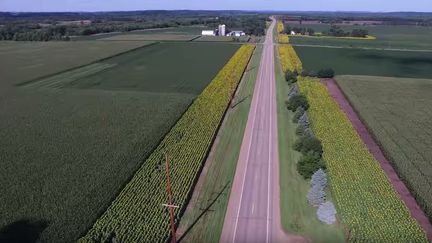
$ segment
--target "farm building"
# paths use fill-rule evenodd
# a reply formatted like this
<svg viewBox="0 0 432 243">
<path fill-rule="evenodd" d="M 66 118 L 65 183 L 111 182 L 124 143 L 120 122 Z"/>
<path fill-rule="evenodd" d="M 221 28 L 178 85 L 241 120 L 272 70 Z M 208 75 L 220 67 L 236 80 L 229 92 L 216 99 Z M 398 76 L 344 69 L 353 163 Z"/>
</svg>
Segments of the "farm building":
<svg viewBox="0 0 432 243">
<path fill-rule="evenodd" d="M 216 34 L 214 30 L 203 30 L 201 34 L 203 36 L 215 36 Z"/>
<path fill-rule="evenodd" d="M 233 36 L 238 37 L 247 35 L 244 33 L 246 32 L 241 31 L 232 31 L 228 33 L 227 36 Z"/>
<path fill-rule="evenodd" d="M 218 28 L 218 35 L 221 36 L 225 36 L 226 32 L 226 25 L 219 25 Z"/>
</svg>

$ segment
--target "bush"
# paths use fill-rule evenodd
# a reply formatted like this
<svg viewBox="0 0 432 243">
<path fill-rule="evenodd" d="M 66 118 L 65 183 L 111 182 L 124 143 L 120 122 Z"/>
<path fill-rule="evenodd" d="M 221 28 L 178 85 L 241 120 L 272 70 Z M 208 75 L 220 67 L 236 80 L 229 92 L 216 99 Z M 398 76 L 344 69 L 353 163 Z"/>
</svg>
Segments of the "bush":
<svg viewBox="0 0 432 243">
<path fill-rule="evenodd" d="M 309 127 L 309 118 L 307 112 L 308 111 L 305 111 L 302 116 L 298 119 L 298 123 L 301 127 L 302 126 L 303 129 L 305 129 Z"/>
<path fill-rule="evenodd" d="M 297 72 L 293 72 L 289 70 L 285 73 L 285 78 L 288 83 L 288 84 L 292 84 L 296 82 L 297 82 L 297 76 L 298 76 Z"/>
<path fill-rule="evenodd" d="M 297 125 L 296 131 L 296 135 L 299 136 L 303 136 L 305 131 L 305 128 L 303 126 L 299 125 L 298 127 Z"/>
<path fill-rule="evenodd" d="M 289 98 L 287 102 L 287 108 L 292 111 L 296 111 L 298 107 L 303 107 L 306 111 L 309 107 L 309 105 L 307 100 L 305 96 L 300 94 L 301 95 L 294 95 Z"/>
<path fill-rule="evenodd" d="M 318 206 L 324 203 L 326 198 L 326 196 L 325 192 L 322 187 L 318 186 L 312 186 L 308 192 L 307 197 L 308 203 L 312 206 Z"/>
<path fill-rule="evenodd" d="M 297 85 L 295 84 L 291 86 L 289 91 L 288 94 L 288 101 L 292 96 L 296 95 L 299 95 L 299 90 Z"/>
<path fill-rule="evenodd" d="M 311 180 L 311 187 L 318 186 L 323 189 L 324 191 L 327 186 L 327 178 L 326 174 L 323 169 L 319 169 L 312 175 Z"/>
<path fill-rule="evenodd" d="M 325 68 L 327 69 L 323 69 L 319 70 L 317 76 L 320 78 L 333 78 L 335 74 L 334 70 L 331 68 Z"/>
<path fill-rule="evenodd" d="M 325 169 L 325 167 L 324 163 L 321 158 L 320 155 L 311 151 L 305 155 L 302 156 L 297 164 L 297 170 L 300 175 L 301 175 L 306 179 L 310 179 L 313 174 L 318 170 L 321 169 Z"/>
<path fill-rule="evenodd" d="M 317 212 L 318 219 L 322 222 L 323 222 L 330 225 L 336 222 L 336 210 L 332 202 L 326 202 L 322 204 L 321 204 L 318 209 Z"/>
<path fill-rule="evenodd" d="M 368 36 L 369 32 L 368 30 L 364 29 L 353 29 L 351 33 L 352 38 L 353 37 L 357 37 L 366 38 Z"/>
<path fill-rule="evenodd" d="M 307 198 L 310 205 L 314 206 L 318 206 L 325 202 L 325 198 L 326 194 L 325 195 L 325 190 L 327 186 L 327 178 L 325 173 L 323 169 L 319 169 L 312 175 L 311 180 L 311 187 L 307 195 Z"/>
<path fill-rule="evenodd" d="M 313 71 L 305 70 L 303 70 L 300 75 L 303 77 L 317 77 L 317 72 Z"/>
<path fill-rule="evenodd" d="M 297 108 L 293 118 L 293 122 L 296 123 L 298 122 L 301 117 L 302 117 L 305 112 L 305 109 L 301 106 Z"/>
<path fill-rule="evenodd" d="M 305 155 L 309 153 L 310 152 L 312 152 L 320 156 L 322 155 L 323 151 L 321 141 L 314 136 L 310 136 L 304 135 L 301 137 L 295 142 L 294 147 L 295 150 L 300 152 Z"/>
</svg>

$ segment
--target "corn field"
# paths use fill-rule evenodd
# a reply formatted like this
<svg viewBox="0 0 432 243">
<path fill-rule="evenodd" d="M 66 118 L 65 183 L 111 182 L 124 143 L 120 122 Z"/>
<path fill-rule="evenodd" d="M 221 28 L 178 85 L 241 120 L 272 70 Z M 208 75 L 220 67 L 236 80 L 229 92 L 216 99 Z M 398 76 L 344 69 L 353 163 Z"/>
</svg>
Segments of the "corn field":
<svg viewBox="0 0 432 243">
<path fill-rule="evenodd" d="M 79 242 L 103 242 L 115 238 L 117 242 L 165 242 L 169 236 L 169 218 L 167 209 L 161 205 L 167 202 L 165 164 L 165 154 L 168 154 L 171 165 L 171 178 L 174 204 L 180 207 L 175 211 L 175 218 L 179 218 L 181 212 L 186 206 L 188 196 L 204 160 L 228 105 L 247 65 L 255 47 L 251 45 L 243 45 L 198 97 L 162 141 L 126 186 L 85 236 Z"/>
<path fill-rule="evenodd" d="M 338 211 L 343 223 L 349 227 L 350 240 L 356 242 L 427 242 L 425 234 L 418 224 L 410 215 L 408 210 L 395 191 L 380 166 L 361 139 L 346 116 L 340 109 L 338 105 L 328 93 L 326 87 L 318 80 L 300 77 L 298 83 L 301 93 L 306 96 L 310 105 L 309 113 L 313 130 L 316 135 L 322 142 L 324 152 L 323 157 L 326 162 L 331 184 L 332 193 L 338 207 Z"/>
</svg>

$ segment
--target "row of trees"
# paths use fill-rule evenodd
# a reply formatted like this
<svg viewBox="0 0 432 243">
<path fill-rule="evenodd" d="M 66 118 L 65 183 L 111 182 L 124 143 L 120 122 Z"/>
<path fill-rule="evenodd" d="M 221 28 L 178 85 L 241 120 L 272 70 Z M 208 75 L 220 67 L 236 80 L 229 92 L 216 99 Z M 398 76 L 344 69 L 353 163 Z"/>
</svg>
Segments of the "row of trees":
<svg viewBox="0 0 432 243">
<path fill-rule="evenodd" d="M 219 18 L 213 23 L 208 26 L 216 28 L 219 24 L 223 23 L 231 30 L 242 30 L 248 35 L 261 36 L 265 35 L 266 23 L 268 16 L 254 15 L 247 15 L 243 16 L 224 16 Z"/>
<path fill-rule="evenodd" d="M 0 40 L 20 40 L 29 41 L 68 40 L 70 36 L 82 36 L 101 33 L 116 32 L 124 32 L 144 29 L 199 25 L 214 27 L 221 23 L 226 24 L 228 28 L 243 30 L 246 34 L 260 36 L 265 34 L 265 25 L 268 15 L 253 13 L 247 13 L 236 11 L 134 11 L 132 12 L 110 12 L 88 13 L 21 13 L 17 14 L 7 13 L 0 13 Z M 84 20 L 91 20 L 91 25 L 67 24 L 63 22 L 78 21 Z"/>
<path fill-rule="evenodd" d="M 301 27 L 291 27 L 290 25 L 286 25 L 284 28 L 285 35 L 286 34 L 290 34 L 292 30 L 293 31 L 297 34 L 305 35 L 309 35 L 313 36 L 315 34 L 315 30 L 311 28 Z"/>
<path fill-rule="evenodd" d="M 0 28 L 0 40 L 29 41 L 38 41 L 61 40 L 69 40 L 71 36 L 86 36 L 99 33 L 120 32 L 125 32 L 144 29 L 155 28 L 177 27 L 183 25 L 184 23 L 176 21 L 170 21 L 165 23 L 133 22 L 112 22 L 94 23 L 88 26 L 72 25 L 55 25 L 43 26 L 32 23 L 9 23 Z M 187 24 L 191 23 L 188 20 Z"/>
<path fill-rule="evenodd" d="M 43 27 L 36 27 L 32 25 L 28 26 L 24 25 L 8 25 L 0 28 L 0 40 L 28 41 L 38 41 L 61 40 L 69 40 L 69 37 L 67 35 L 67 30 L 66 26 L 56 26 L 41 28 Z"/>
<path fill-rule="evenodd" d="M 341 27 L 336 25 L 332 25 L 330 29 L 327 31 L 323 31 L 323 35 L 329 36 L 342 37 L 359 37 L 363 38 L 367 37 L 369 33 L 368 30 L 364 29 L 354 29 L 350 32 L 348 31 L 344 31 Z M 284 33 L 286 34 L 290 34 L 292 30 L 293 31 L 297 34 L 314 36 L 316 31 L 312 28 L 308 27 L 299 27 L 297 26 L 293 27 L 289 25 L 285 25 L 284 28 Z"/>
<path fill-rule="evenodd" d="M 367 37 L 369 33 L 368 30 L 364 29 L 354 29 L 350 32 L 348 31 L 344 31 L 341 27 L 336 25 L 332 25 L 330 29 L 330 30 L 323 32 L 324 35 L 339 37 L 359 37 L 363 38 Z"/>
</svg>

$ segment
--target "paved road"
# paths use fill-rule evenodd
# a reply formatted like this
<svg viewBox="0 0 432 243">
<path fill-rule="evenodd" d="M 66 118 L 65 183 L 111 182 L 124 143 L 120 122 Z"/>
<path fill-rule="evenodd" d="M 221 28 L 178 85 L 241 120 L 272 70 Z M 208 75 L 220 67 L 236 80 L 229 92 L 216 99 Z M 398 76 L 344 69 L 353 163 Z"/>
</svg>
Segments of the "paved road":
<svg viewBox="0 0 432 243">
<path fill-rule="evenodd" d="M 268 242 L 289 242 L 298 241 L 299 239 L 284 233 L 281 226 L 279 200 L 279 168 L 277 126 L 277 117 L 275 83 L 273 34 L 274 20 L 267 33 L 251 106 L 235 176 L 231 192 L 220 242 L 224 243 L 233 242 L 263 243 Z"/>
</svg>

